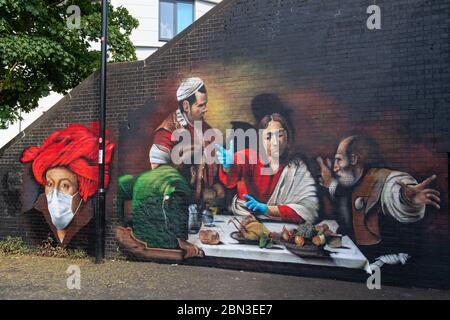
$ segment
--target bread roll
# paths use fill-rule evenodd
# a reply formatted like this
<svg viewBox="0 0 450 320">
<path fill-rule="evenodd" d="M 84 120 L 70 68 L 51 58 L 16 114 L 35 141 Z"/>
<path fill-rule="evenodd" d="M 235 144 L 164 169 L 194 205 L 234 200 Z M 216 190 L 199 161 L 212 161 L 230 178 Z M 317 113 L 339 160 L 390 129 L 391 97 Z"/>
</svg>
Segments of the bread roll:
<svg viewBox="0 0 450 320">
<path fill-rule="evenodd" d="M 202 243 L 204 244 L 215 245 L 219 244 L 220 240 L 220 238 L 218 232 L 213 230 L 201 230 L 199 234 L 199 238 Z"/>
</svg>

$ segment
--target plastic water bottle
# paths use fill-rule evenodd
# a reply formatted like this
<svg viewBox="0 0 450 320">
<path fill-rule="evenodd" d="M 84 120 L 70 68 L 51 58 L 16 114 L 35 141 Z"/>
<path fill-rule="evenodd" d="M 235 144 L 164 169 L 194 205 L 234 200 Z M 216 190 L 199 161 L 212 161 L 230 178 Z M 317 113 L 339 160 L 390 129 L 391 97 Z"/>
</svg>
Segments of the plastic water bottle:
<svg viewBox="0 0 450 320">
<path fill-rule="evenodd" d="M 191 204 L 188 208 L 189 213 L 188 222 L 188 232 L 191 234 L 197 234 L 199 231 L 201 227 L 201 222 L 198 210 L 198 206 L 195 204 Z"/>
</svg>

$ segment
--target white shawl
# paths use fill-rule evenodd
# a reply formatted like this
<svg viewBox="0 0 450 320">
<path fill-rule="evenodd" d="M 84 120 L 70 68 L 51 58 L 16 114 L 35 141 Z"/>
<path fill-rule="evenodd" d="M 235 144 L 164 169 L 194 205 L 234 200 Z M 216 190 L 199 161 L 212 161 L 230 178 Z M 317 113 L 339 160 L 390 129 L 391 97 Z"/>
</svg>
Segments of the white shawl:
<svg viewBox="0 0 450 320">
<path fill-rule="evenodd" d="M 274 190 L 267 203 L 268 206 L 285 205 L 292 209 L 305 221 L 314 224 L 318 217 L 319 204 L 315 182 L 305 163 L 300 160 L 298 165 L 292 163 L 285 167 L 276 185 Z M 249 211 L 244 206 L 245 201 L 238 199 L 237 195 L 235 195 L 231 204 L 231 209 L 234 214 L 239 215 L 250 215 Z"/>
</svg>

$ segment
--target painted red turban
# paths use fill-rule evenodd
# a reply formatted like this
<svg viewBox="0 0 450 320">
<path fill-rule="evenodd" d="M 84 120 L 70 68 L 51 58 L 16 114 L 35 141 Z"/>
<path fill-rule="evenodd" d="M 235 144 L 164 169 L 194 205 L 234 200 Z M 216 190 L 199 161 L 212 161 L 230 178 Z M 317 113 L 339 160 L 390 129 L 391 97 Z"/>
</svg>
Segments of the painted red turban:
<svg viewBox="0 0 450 320">
<path fill-rule="evenodd" d="M 99 139 L 99 126 L 97 122 L 89 128 L 80 124 L 72 124 L 66 128 L 55 132 L 48 136 L 40 147 L 34 146 L 27 148 L 23 153 L 20 161 L 24 163 L 32 161 L 32 169 L 34 176 L 38 183 L 45 186 L 46 182 L 45 174 L 48 169 L 62 166 L 68 168 L 78 176 L 79 193 L 86 203 L 88 197 L 92 196 L 97 191 L 98 185 L 98 161 Z M 115 145 L 106 140 L 105 143 L 105 187 L 109 182 L 108 168 Z"/>
</svg>

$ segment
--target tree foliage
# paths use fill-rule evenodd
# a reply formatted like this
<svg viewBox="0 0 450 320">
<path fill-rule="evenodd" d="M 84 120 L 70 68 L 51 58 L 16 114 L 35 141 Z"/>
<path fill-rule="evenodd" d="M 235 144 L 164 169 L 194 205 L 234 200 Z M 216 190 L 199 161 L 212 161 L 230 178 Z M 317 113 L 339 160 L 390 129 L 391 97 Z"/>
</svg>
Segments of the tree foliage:
<svg viewBox="0 0 450 320">
<path fill-rule="evenodd" d="M 101 52 L 92 48 L 100 48 L 101 24 L 101 2 L 85 0 L 68 1 L 46 0 L 0 0 L 0 127 L 5 128 L 8 124 L 19 120 L 21 112 L 29 112 L 38 106 L 38 100 L 53 91 L 64 94 L 77 85 L 100 66 Z M 130 34 L 138 25 L 138 21 L 130 15 L 126 9 L 122 7 L 114 8 L 109 4 L 108 13 L 108 62 L 118 62 L 136 60 L 135 50 L 130 38 Z M 74 12 L 67 9 L 73 4 L 80 8 L 80 28 L 73 28 Z"/>
</svg>

